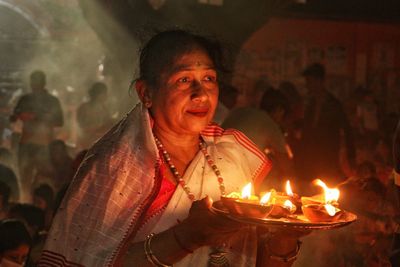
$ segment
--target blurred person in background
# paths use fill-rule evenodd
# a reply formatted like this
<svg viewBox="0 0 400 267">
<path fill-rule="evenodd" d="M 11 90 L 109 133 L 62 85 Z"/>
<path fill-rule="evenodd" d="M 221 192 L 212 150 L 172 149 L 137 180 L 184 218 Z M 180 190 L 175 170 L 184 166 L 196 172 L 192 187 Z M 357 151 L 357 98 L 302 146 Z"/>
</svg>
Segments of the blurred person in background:
<svg viewBox="0 0 400 267">
<path fill-rule="evenodd" d="M 304 70 L 303 75 L 305 78 L 309 96 L 309 100 L 306 105 L 301 136 L 301 141 L 298 153 L 294 155 L 297 171 L 303 181 L 305 193 L 307 189 L 309 182 L 317 178 L 323 177 L 328 183 L 333 185 L 343 181 L 345 179 L 343 171 L 340 164 L 340 154 L 341 144 L 344 143 L 348 162 L 351 169 L 355 169 L 355 150 L 353 136 L 347 117 L 339 100 L 330 93 L 325 86 L 325 68 L 322 64 L 316 63 L 309 66 Z"/>
<path fill-rule="evenodd" d="M 213 120 L 215 122 L 219 124 L 223 124 L 222 123 L 227 116 L 228 116 L 230 111 L 234 108 L 238 94 L 238 90 L 233 86 L 228 84 L 223 84 L 220 86 L 219 99 L 218 103 Z"/>
<path fill-rule="evenodd" d="M 247 107 L 251 107 L 258 108 L 260 104 L 261 99 L 265 91 L 272 88 L 266 77 L 261 77 L 255 80 L 251 78 L 244 76 L 245 75 L 236 74 L 234 78 L 234 84 L 238 91 L 236 99 L 235 108 Z"/>
<path fill-rule="evenodd" d="M 69 155 L 67 146 L 63 140 L 53 140 L 49 145 L 50 158 L 53 174 L 54 189 L 57 191 L 66 184 L 69 184 L 73 177 L 73 158 Z"/>
<path fill-rule="evenodd" d="M 0 181 L 0 220 L 1 220 L 7 217 L 8 213 L 9 204 L 9 200 L 11 192 L 11 188 L 5 183 Z"/>
<path fill-rule="evenodd" d="M 397 198 L 395 200 L 395 205 L 399 212 L 400 206 L 400 121 L 399 121 L 394 135 L 393 142 L 392 150 L 393 154 L 393 164 L 394 172 L 393 170 L 394 189 L 396 193 Z M 397 217 L 397 226 L 394 233 L 393 238 L 391 254 L 391 259 L 392 266 L 400 266 L 400 219 Z"/>
<path fill-rule="evenodd" d="M 29 204 L 18 204 L 20 203 L 10 206 L 8 214 L 8 219 L 15 219 L 19 220 L 23 222 L 30 236 L 32 241 L 31 248 L 29 255 L 29 260 L 30 266 L 35 266 L 42 251 L 47 234 L 45 227 L 45 212 L 41 209 L 33 205 Z"/>
<path fill-rule="evenodd" d="M 114 122 L 107 103 L 108 97 L 108 90 L 107 85 L 101 82 L 97 82 L 92 85 L 88 91 L 89 101 L 83 103 L 78 107 L 77 114 L 77 121 L 80 128 L 80 132 L 78 144 L 79 148 L 84 149 L 91 147 L 95 141 L 105 134 L 108 129 L 110 129 Z"/>
<path fill-rule="evenodd" d="M 2 182 L 9 186 L 11 190 L 10 195 L 10 201 L 14 202 L 18 202 L 19 200 L 20 192 L 17 178 L 13 170 L 4 165 L 0 163 L 0 182 Z"/>
<path fill-rule="evenodd" d="M 238 108 L 233 110 L 224 121 L 222 125 L 223 128 L 232 128 L 237 129 L 244 133 L 247 137 L 254 142 L 259 149 L 265 153 L 272 162 L 272 167 L 261 187 L 260 190 L 267 190 L 271 188 L 280 188 L 284 183 L 284 178 L 294 178 L 293 164 L 291 160 L 292 155 L 289 147 L 285 139 L 283 128 L 285 119 L 285 115 L 289 112 L 289 104 L 285 96 L 280 92 L 274 89 L 269 89 L 265 91 L 260 104 L 261 108 L 249 107 Z"/>
<path fill-rule="evenodd" d="M 47 231 L 50 227 L 53 216 L 54 196 L 54 192 L 52 188 L 48 185 L 46 184 L 40 184 L 33 192 L 33 205 L 39 208 L 44 211 L 45 215 L 45 228 Z"/>
<path fill-rule="evenodd" d="M 31 202 L 30 195 L 32 188 L 32 184 L 42 176 L 47 177 L 51 172 L 49 156 L 48 145 L 54 138 L 55 132 L 55 128 L 63 126 L 63 114 L 59 100 L 47 92 L 46 87 L 46 76 L 43 71 L 37 70 L 30 74 L 30 84 L 32 92 L 22 96 L 19 100 L 10 119 L 13 121 L 20 120 L 24 123 L 18 149 L 18 165 L 21 184 L 21 197 L 24 202 Z"/>
<path fill-rule="evenodd" d="M 361 101 L 357 105 L 356 110 L 357 126 L 359 133 L 363 135 L 370 136 L 373 140 L 373 138 L 377 138 L 379 126 L 378 105 L 371 90 L 363 89 Z"/>
<path fill-rule="evenodd" d="M 0 163 L 10 168 L 11 169 L 16 173 L 17 169 L 16 167 L 16 163 L 14 155 L 9 149 L 4 147 L 0 147 Z"/>
<path fill-rule="evenodd" d="M 266 151 L 273 164 L 272 168 L 264 182 L 265 189 L 268 189 L 272 187 L 277 189 L 283 186 L 282 182 L 287 179 L 294 180 L 296 176 L 294 171 L 293 158 L 293 152 L 289 144 L 286 139 L 287 127 L 287 116 L 291 113 L 292 107 L 287 97 L 279 90 L 269 89 L 264 94 L 261 100 L 260 108 L 266 112 L 272 120 L 269 124 L 269 130 L 266 136 L 270 139 Z"/>
<path fill-rule="evenodd" d="M 23 222 L 16 220 L 10 219 L 6 220 L 0 221 L 0 267 L 19 267 L 28 266 L 27 262 L 28 256 L 31 246 L 32 241 L 30 236 Z"/>
<path fill-rule="evenodd" d="M 302 96 L 298 91 L 296 87 L 292 82 L 288 81 L 284 81 L 279 84 L 278 91 L 280 91 L 286 98 L 289 104 L 290 108 L 290 109 L 286 115 L 286 120 L 290 123 L 297 121 L 302 119 L 304 115 L 304 101 Z"/>
</svg>

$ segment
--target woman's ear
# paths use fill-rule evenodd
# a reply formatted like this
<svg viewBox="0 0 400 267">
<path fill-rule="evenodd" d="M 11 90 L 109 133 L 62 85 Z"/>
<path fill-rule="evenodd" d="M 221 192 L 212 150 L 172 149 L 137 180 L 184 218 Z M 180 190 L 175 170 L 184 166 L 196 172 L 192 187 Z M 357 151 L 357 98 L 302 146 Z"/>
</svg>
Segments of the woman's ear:
<svg viewBox="0 0 400 267">
<path fill-rule="evenodd" d="M 139 98 L 144 105 L 148 108 L 149 108 L 152 106 L 151 95 L 151 91 L 145 81 L 141 80 L 137 80 L 135 84 L 135 87 Z"/>
</svg>

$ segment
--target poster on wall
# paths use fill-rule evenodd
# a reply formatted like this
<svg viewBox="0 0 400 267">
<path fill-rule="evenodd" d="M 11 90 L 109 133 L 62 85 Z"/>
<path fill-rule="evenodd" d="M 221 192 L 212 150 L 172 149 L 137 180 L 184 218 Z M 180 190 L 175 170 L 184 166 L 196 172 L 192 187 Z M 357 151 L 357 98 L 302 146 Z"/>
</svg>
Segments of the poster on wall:
<svg viewBox="0 0 400 267">
<path fill-rule="evenodd" d="M 332 75 L 327 81 L 327 87 L 329 91 L 339 99 L 343 103 L 345 103 L 350 93 L 351 87 L 351 82 L 349 78 L 349 76 L 341 75 Z"/>
<path fill-rule="evenodd" d="M 324 60 L 324 55 L 325 55 L 324 51 L 321 47 L 313 46 L 314 47 L 309 47 L 307 51 L 307 64 L 320 63 L 322 63 Z"/>
<path fill-rule="evenodd" d="M 341 75 L 347 75 L 348 73 L 348 63 L 347 65 L 348 59 L 348 52 L 346 47 L 342 45 L 332 45 L 327 47 L 326 52 L 326 61 L 325 59 L 326 68 L 327 72 L 332 74 Z"/>
<path fill-rule="evenodd" d="M 385 112 L 387 113 L 391 113 L 400 114 L 400 70 L 392 70 L 387 73 L 386 78 L 387 92 L 386 99 Z"/>
<path fill-rule="evenodd" d="M 304 64 L 304 51 L 305 51 L 304 47 L 305 47 L 304 43 L 300 42 L 288 42 L 285 47 L 285 52 L 283 60 L 283 69 L 284 67 L 283 73 L 284 77 L 289 78 L 299 76 L 299 75 L 302 71 Z"/>
<path fill-rule="evenodd" d="M 394 67 L 395 51 L 395 47 L 396 47 L 394 43 L 386 42 L 381 42 L 377 43 L 374 43 L 372 46 L 371 62 L 370 66 L 372 70 L 381 70 L 390 69 Z"/>
<path fill-rule="evenodd" d="M 257 65 L 257 69 L 256 74 L 257 72 L 258 77 L 267 77 L 272 85 L 276 86 L 282 78 L 282 53 L 281 49 L 277 48 L 270 47 L 265 50 L 265 52 L 260 54 L 259 60 Z"/>
</svg>

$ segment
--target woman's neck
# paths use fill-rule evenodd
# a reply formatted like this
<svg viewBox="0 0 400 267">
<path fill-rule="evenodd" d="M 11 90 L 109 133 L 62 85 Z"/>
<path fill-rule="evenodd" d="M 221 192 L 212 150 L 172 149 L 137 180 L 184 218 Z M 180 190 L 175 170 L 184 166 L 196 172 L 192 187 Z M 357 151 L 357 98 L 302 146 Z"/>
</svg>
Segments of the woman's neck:
<svg viewBox="0 0 400 267">
<path fill-rule="evenodd" d="M 199 150 L 199 142 L 200 134 L 190 135 L 178 134 L 174 132 L 170 131 L 166 131 L 158 128 L 154 125 L 153 131 L 156 136 L 160 141 L 163 145 L 165 149 L 173 159 L 179 160 L 183 163 L 188 164 L 192 160 Z"/>
</svg>

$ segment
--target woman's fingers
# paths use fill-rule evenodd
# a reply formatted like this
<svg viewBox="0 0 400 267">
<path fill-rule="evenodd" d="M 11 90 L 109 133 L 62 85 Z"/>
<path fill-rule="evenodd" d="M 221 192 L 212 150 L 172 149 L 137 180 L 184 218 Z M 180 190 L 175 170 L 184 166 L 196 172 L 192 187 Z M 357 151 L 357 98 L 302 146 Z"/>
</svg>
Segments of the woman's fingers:
<svg viewBox="0 0 400 267">
<path fill-rule="evenodd" d="M 213 201 L 212 200 L 209 196 L 207 196 L 200 200 L 198 200 L 193 202 L 189 213 L 191 213 L 195 211 L 206 210 L 210 210 L 212 206 Z"/>
<path fill-rule="evenodd" d="M 208 196 L 198 201 L 194 201 L 191 208 L 189 212 L 189 217 L 187 218 L 185 223 L 188 227 L 188 231 L 192 232 L 191 236 L 194 242 L 200 245 L 211 245 L 220 242 L 217 240 L 226 240 L 230 236 L 235 234 L 243 229 L 247 225 L 235 221 L 228 218 L 222 215 L 215 213 L 211 208 L 213 204 L 212 199 Z"/>
</svg>

